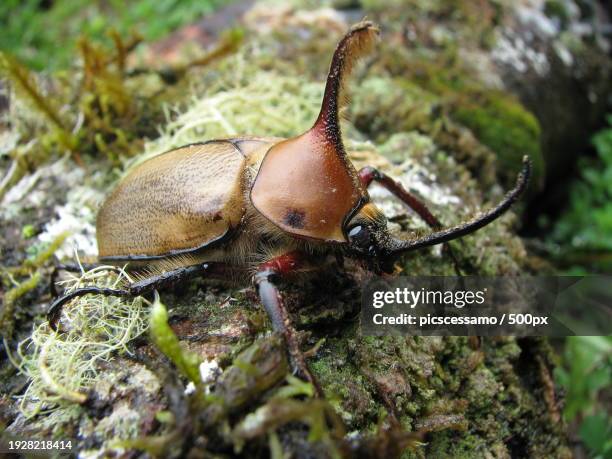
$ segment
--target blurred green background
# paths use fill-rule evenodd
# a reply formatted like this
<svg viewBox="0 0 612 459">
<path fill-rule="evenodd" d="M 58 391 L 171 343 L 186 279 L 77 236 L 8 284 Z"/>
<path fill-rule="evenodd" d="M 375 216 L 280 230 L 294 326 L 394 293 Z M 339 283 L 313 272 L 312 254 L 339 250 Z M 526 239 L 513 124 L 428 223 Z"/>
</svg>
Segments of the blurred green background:
<svg viewBox="0 0 612 459">
<path fill-rule="evenodd" d="M 193 22 L 220 6 L 229 2 L 225 0 L 101 0 L 97 1 L 83 0 L 44 1 L 38 0 L 3 0 L 0 4 L 0 49 L 9 51 L 32 68 L 38 70 L 64 68 L 72 62 L 74 54 L 74 45 L 79 36 L 84 35 L 96 41 L 111 42 L 107 32 L 114 28 L 123 38 L 133 32 L 137 32 L 147 41 L 159 39 L 181 26 Z"/>
</svg>

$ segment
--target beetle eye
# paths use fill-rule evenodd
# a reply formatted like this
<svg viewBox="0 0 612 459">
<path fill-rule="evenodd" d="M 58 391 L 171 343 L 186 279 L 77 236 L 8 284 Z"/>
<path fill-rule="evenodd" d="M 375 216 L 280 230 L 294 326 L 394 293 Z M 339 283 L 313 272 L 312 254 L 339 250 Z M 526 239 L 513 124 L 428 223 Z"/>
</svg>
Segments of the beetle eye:
<svg viewBox="0 0 612 459">
<path fill-rule="evenodd" d="M 362 247 L 366 246 L 370 244 L 370 233 L 367 228 L 361 225 L 357 225 L 349 230 L 348 235 L 350 241 L 358 246 Z"/>
</svg>

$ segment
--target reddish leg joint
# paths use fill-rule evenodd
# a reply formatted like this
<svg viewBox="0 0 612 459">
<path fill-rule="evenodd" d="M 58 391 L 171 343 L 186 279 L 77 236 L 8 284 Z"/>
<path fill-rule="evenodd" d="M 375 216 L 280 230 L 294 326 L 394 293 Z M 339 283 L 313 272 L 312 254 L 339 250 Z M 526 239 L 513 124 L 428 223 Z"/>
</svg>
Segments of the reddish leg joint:
<svg viewBox="0 0 612 459">
<path fill-rule="evenodd" d="M 363 185 L 367 188 L 374 180 L 400 199 L 403 202 L 416 212 L 432 229 L 442 229 L 440 221 L 429 211 L 424 203 L 413 194 L 404 189 L 404 187 L 387 175 L 370 166 L 366 166 L 359 171 L 359 177 Z"/>
<path fill-rule="evenodd" d="M 357 173 L 362 184 L 365 188 L 369 187 L 372 181 L 376 179 L 380 174 L 380 172 L 371 166 L 367 166 L 363 168 Z"/>
<path fill-rule="evenodd" d="M 258 269 L 258 273 L 266 271 L 271 271 L 277 275 L 284 276 L 296 271 L 303 265 L 303 255 L 297 251 L 289 252 L 276 257 L 261 264 Z"/>
</svg>

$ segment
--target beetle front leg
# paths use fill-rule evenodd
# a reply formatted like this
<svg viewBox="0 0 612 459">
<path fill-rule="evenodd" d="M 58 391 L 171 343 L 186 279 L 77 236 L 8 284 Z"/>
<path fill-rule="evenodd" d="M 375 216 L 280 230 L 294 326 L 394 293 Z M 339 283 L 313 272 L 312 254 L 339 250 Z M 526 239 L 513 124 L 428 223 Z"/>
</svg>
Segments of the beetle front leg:
<svg viewBox="0 0 612 459">
<path fill-rule="evenodd" d="M 413 194 L 408 191 L 398 182 L 386 174 L 371 166 L 365 166 L 357 173 L 362 184 L 367 188 L 374 181 L 378 183 L 390 192 L 419 215 L 427 224 L 431 228 L 435 230 L 441 230 L 443 226 L 437 217 L 435 217 L 427 207 L 426 204 Z M 451 258 L 453 262 L 457 274 L 461 275 L 458 259 L 449 244 L 445 243 L 443 247 Z"/>
<path fill-rule="evenodd" d="M 271 321 L 274 330 L 283 334 L 288 350 L 292 365 L 306 380 L 312 384 L 318 396 L 323 397 L 323 392 L 317 380 L 310 370 L 303 353 L 300 349 L 297 333 L 293 325 L 282 295 L 275 283 L 275 278 L 286 276 L 300 269 L 303 265 L 303 254 L 296 251 L 283 254 L 261 264 L 258 268 L 253 280 L 258 292 L 261 301 Z"/>
<path fill-rule="evenodd" d="M 367 188 L 374 181 L 378 183 L 390 192 L 413 210 L 433 229 L 438 230 L 442 229 L 442 224 L 428 209 L 424 202 L 408 191 L 399 183 L 386 174 L 371 166 L 366 166 L 358 172 L 359 178 L 362 184 Z"/>
</svg>

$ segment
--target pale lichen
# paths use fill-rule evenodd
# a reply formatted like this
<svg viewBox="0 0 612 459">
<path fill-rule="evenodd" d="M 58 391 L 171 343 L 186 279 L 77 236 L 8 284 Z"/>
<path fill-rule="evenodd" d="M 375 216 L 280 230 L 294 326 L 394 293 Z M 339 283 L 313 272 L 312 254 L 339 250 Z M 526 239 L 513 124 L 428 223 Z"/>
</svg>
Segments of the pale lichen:
<svg viewBox="0 0 612 459">
<path fill-rule="evenodd" d="M 28 338 L 18 344 L 16 355 L 12 356 L 13 364 L 30 379 L 28 387 L 20 398 L 20 408 L 27 418 L 42 413 L 48 414 L 53 411 L 70 407 L 73 402 L 82 403 L 87 400 L 87 391 L 93 386 L 103 363 L 113 360 L 117 354 L 130 353 L 127 344 L 147 330 L 148 307 L 146 300 L 140 297 L 127 301 L 112 297 L 89 295 L 72 301 L 64 307 L 59 332 L 53 331 L 46 321 L 36 326 Z M 74 276 L 64 282 L 69 292 L 83 285 L 92 285 L 114 288 L 126 281 L 131 281 L 125 270 L 109 273 L 108 267 L 101 266 Z"/>
</svg>

